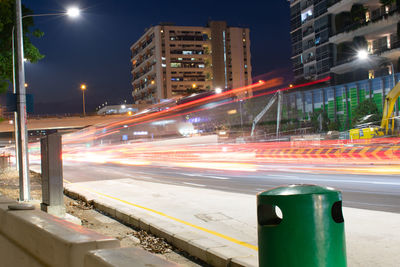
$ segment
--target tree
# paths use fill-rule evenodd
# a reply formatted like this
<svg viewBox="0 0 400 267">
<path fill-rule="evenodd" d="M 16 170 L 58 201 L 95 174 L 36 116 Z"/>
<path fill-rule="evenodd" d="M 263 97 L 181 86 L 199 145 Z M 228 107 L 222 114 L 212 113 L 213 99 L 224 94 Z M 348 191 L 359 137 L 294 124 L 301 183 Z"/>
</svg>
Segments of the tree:
<svg viewBox="0 0 400 267">
<path fill-rule="evenodd" d="M 357 125 L 360 121 L 360 119 L 361 119 L 368 115 L 373 115 L 361 123 L 375 122 L 379 122 L 381 115 L 376 104 L 373 100 L 374 99 L 366 99 L 358 105 L 354 111 L 354 115 L 352 117 L 352 125 L 353 127 Z"/>
<path fill-rule="evenodd" d="M 396 1 L 394 0 L 381 0 L 379 1 L 382 5 L 387 6 L 389 6 Z"/>
<path fill-rule="evenodd" d="M 0 93 L 6 92 L 12 79 L 12 32 L 14 24 L 15 10 L 15 0 L 0 0 Z M 44 57 L 39 51 L 31 42 L 32 37 L 36 37 L 39 38 L 43 36 L 43 32 L 37 29 L 32 29 L 34 26 L 33 17 L 28 17 L 23 19 L 24 57 L 31 62 L 35 63 Z M 34 12 L 23 5 L 22 6 L 22 11 L 23 15 L 31 14 Z"/>
<path fill-rule="evenodd" d="M 355 23 L 360 23 L 364 22 L 365 18 L 365 14 L 367 10 L 362 4 L 354 4 L 351 8 L 350 14 L 351 14 L 352 21 Z"/>
<path fill-rule="evenodd" d="M 327 112 L 322 110 L 317 110 L 313 112 L 310 117 L 311 121 L 311 124 L 315 132 L 325 132 L 328 130 L 330 121 L 329 120 Z M 322 125 L 322 129 L 321 127 Z"/>
</svg>

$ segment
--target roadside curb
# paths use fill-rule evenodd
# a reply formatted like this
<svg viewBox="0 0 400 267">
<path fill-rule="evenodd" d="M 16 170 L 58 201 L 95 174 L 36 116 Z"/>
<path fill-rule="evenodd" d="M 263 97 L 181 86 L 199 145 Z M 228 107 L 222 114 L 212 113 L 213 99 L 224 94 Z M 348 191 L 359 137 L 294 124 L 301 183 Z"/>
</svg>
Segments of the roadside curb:
<svg viewBox="0 0 400 267">
<path fill-rule="evenodd" d="M 127 225 L 144 230 L 164 239 L 175 247 L 188 253 L 213 266 L 221 266 L 240 267 L 245 266 L 254 267 L 258 266 L 258 258 L 240 247 L 230 246 L 218 242 L 194 231 L 190 231 L 186 227 L 180 226 L 170 222 L 162 221 L 155 217 L 140 211 L 122 208 L 118 209 L 106 203 L 108 200 L 99 198 L 93 194 L 89 193 L 86 195 L 69 189 L 67 184 L 64 188 L 64 194 L 72 198 L 81 200 L 89 204 L 93 205 L 95 209 Z"/>
</svg>

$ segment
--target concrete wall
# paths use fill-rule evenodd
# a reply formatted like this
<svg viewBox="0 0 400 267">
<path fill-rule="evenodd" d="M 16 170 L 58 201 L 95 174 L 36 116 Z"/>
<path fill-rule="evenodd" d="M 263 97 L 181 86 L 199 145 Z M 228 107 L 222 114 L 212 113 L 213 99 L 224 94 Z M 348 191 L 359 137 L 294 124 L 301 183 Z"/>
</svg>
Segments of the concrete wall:
<svg viewBox="0 0 400 267">
<path fill-rule="evenodd" d="M 119 241 L 116 239 L 104 236 L 81 226 L 71 223 L 57 217 L 50 215 L 39 210 L 9 210 L 7 205 L 16 203 L 0 196 L 0 266 L 22 266 L 26 267 L 53 266 L 61 267 L 118 266 L 133 266 L 129 263 L 136 262 L 140 264 L 134 266 L 176 266 L 141 249 L 135 248 L 129 248 L 121 249 Z"/>
</svg>

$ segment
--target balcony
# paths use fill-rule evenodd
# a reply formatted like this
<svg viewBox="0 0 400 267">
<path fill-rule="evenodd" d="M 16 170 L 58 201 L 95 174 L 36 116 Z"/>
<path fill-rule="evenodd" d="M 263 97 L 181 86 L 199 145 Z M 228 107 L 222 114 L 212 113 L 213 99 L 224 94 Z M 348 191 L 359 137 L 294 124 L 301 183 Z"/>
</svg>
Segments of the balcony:
<svg viewBox="0 0 400 267">
<path fill-rule="evenodd" d="M 353 4 L 363 4 L 363 5 L 369 2 L 372 2 L 369 0 L 331 0 L 329 4 L 328 2 L 328 12 L 332 14 L 336 14 L 347 11 L 350 11 Z"/>
<path fill-rule="evenodd" d="M 314 33 L 314 28 L 311 26 L 307 27 L 303 32 L 303 38 L 309 35 L 310 34 Z"/>
<path fill-rule="evenodd" d="M 400 19 L 400 16 L 397 10 L 387 14 L 373 17 L 370 22 L 355 23 L 347 26 L 339 31 L 341 32 L 329 38 L 329 41 L 336 44 L 344 42 L 348 42 L 353 40 L 354 36 L 367 36 L 371 37 L 377 34 L 381 34 L 387 32 L 394 31 Z"/>
<path fill-rule="evenodd" d="M 313 5 L 313 1 L 311 0 L 309 0 L 305 2 L 301 5 L 301 10 L 303 10 Z"/>
<path fill-rule="evenodd" d="M 400 40 L 398 40 L 396 41 L 391 43 L 390 49 L 387 47 L 382 47 L 375 51 L 376 54 L 382 57 L 388 58 L 389 60 L 394 61 L 398 60 L 399 57 L 400 59 Z"/>
<path fill-rule="evenodd" d="M 396 41 L 391 44 L 391 48 L 385 47 L 381 47 L 377 49 L 374 49 L 374 55 L 380 56 L 374 60 L 367 61 L 363 64 L 354 56 L 343 59 L 336 62 L 335 66 L 331 68 L 331 71 L 338 74 L 342 74 L 348 72 L 353 71 L 360 68 L 374 68 L 381 64 L 385 62 L 385 58 L 392 61 L 398 59 L 400 55 L 400 41 Z"/>
<path fill-rule="evenodd" d="M 303 63 L 305 64 L 315 61 L 315 56 L 311 56 L 306 58 L 303 60 Z"/>
</svg>

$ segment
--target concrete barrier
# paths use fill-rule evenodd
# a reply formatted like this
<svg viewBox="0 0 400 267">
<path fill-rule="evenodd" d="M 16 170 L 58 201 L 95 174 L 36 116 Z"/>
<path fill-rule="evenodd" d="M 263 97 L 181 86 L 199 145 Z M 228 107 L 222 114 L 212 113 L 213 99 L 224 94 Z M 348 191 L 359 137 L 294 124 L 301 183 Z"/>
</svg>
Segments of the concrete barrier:
<svg viewBox="0 0 400 267">
<path fill-rule="evenodd" d="M 17 203 L 1 196 L 0 197 L 0 266 L 7 266 L 41 267 L 45 266 L 64 267 L 95 267 L 153 266 L 179 266 L 154 255 L 140 248 L 120 248 L 120 242 L 116 239 L 104 236 L 93 231 L 38 210 L 9 210 L 8 205 Z"/>
<path fill-rule="evenodd" d="M 85 267 L 111 267 L 109 266 L 128 267 L 134 266 L 137 267 L 155 266 L 170 267 L 176 267 L 180 265 L 178 265 L 167 261 L 157 256 L 151 254 L 141 249 L 131 247 L 127 248 L 111 249 L 93 251 L 89 253 L 85 256 Z"/>
<path fill-rule="evenodd" d="M 9 200 L 3 198 L 0 202 L 0 240 L 2 249 L 0 249 L 0 256 L 2 263 L 7 262 L 6 266 L 40 266 L 44 265 L 53 266 L 72 266 L 83 267 L 84 257 L 87 252 L 91 250 L 111 248 L 116 248 L 120 247 L 119 241 L 113 238 L 107 237 L 38 210 L 13 211 L 8 210 Z M 26 265 L 21 263 L 30 263 Z"/>
</svg>

